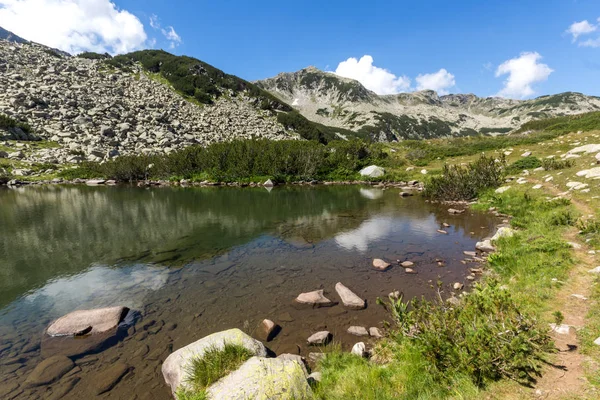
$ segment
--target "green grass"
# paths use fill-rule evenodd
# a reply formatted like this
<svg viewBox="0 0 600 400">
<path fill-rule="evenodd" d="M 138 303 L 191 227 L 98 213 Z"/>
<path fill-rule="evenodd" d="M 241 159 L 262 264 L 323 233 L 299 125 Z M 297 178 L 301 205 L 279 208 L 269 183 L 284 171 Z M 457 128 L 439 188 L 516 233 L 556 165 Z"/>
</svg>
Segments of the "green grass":
<svg viewBox="0 0 600 400">
<path fill-rule="evenodd" d="M 25 132 L 29 134 L 32 130 L 32 129 L 29 124 L 25 123 L 27 122 L 18 121 L 10 117 L 3 114 L 0 114 L 0 129 L 4 129 L 6 130 L 12 128 L 19 128 Z"/>
<path fill-rule="evenodd" d="M 201 400 L 206 398 L 206 390 L 209 386 L 230 373 L 236 370 L 246 361 L 254 355 L 251 351 L 242 346 L 231 344 L 225 344 L 224 349 L 210 349 L 205 352 L 201 358 L 193 358 L 188 368 L 189 379 L 186 383 L 188 390 L 179 390 L 177 393 L 178 400 Z"/>
<path fill-rule="evenodd" d="M 568 116 L 549 118 L 531 121 L 524 124 L 521 127 L 517 132 L 536 131 L 544 131 L 548 133 L 566 134 L 572 132 L 576 132 L 580 131 L 585 132 L 600 129 L 600 112 L 590 112 L 571 116 Z"/>
</svg>

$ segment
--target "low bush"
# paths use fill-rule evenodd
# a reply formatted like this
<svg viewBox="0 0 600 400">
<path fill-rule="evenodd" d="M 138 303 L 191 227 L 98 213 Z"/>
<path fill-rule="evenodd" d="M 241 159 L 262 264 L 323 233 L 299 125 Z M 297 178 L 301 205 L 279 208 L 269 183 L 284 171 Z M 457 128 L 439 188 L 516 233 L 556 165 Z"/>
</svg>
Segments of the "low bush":
<svg viewBox="0 0 600 400">
<path fill-rule="evenodd" d="M 300 141 L 240 140 L 231 142 L 217 143 L 206 147 L 194 146 L 166 155 L 137 155 L 123 156 L 104 163 L 83 162 L 78 169 L 65 170 L 59 175 L 66 179 L 99 177 L 121 181 L 133 181 L 149 179 L 166 179 L 177 178 L 209 180 L 224 182 L 242 182 L 267 177 L 281 182 L 306 180 L 359 179 L 358 171 L 365 166 L 372 164 L 385 166 L 389 158 L 382 144 L 372 144 L 357 140 L 345 141 L 333 141 L 327 146 L 314 141 Z"/>
<path fill-rule="evenodd" d="M 478 160 L 465 166 L 455 165 L 445 165 L 441 176 L 434 176 L 425 183 L 424 194 L 429 199 L 446 201 L 469 200 L 476 198 L 481 192 L 487 189 L 497 187 L 501 185 L 505 174 L 505 163 L 504 158 L 498 162 L 492 157 L 481 156 Z"/>
<path fill-rule="evenodd" d="M 516 132 L 538 131 L 553 132 L 553 133 L 564 134 L 581 131 L 585 132 L 593 130 L 600 129 L 600 112 L 590 112 L 581 114 L 568 116 L 563 116 L 543 119 L 530 121 L 522 125 L 520 129 Z"/>
<path fill-rule="evenodd" d="M 553 351 L 553 345 L 546 328 L 539 325 L 535 319 L 529 315 L 522 313 L 510 294 L 496 281 L 492 280 L 484 284 L 476 284 L 472 292 L 464 297 L 459 306 L 450 306 L 441 301 L 433 302 L 421 299 L 410 302 L 410 307 L 400 299 L 390 298 L 387 303 L 379 300 L 393 315 L 399 334 L 395 339 L 401 343 L 408 341 L 415 345 L 427 361 L 430 372 L 439 379 L 444 380 L 446 376 L 468 375 L 478 387 L 503 378 L 514 380 L 524 384 L 531 384 L 539 374 L 547 353 Z"/>
<path fill-rule="evenodd" d="M 0 129 L 7 130 L 11 128 L 19 128 L 27 133 L 31 133 L 32 129 L 30 125 L 25 122 L 18 121 L 10 117 L 0 113 Z"/>
<path fill-rule="evenodd" d="M 520 159 L 508 166 L 507 171 L 509 173 L 516 173 L 520 172 L 524 170 L 529 170 L 537 168 L 542 166 L 542 161 L 534 156 L 529 156 Z"/>
<path fill-rule="evenodd" d="M 541 165 L 546 171 L 555 170 L 559 170 L 563 169 L 570 168 L 574 165 L 574 161 L 572 160 L 560 160 L 553 158 L 550 159 L 546 158 L 541 160 Z"/>
</svg>

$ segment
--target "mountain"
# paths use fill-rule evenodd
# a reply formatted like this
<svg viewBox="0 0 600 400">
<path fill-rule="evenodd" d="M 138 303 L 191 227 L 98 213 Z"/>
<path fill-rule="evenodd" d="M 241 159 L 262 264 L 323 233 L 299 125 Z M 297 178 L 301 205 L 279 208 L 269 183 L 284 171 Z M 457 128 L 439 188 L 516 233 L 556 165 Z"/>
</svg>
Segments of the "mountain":
<svg viewBox="0 0 600 400">
<path fill-rule="evenodd" d="M 168 153 L 194 144 L 206 145 L 211 143 L 245 138 L 292 139 L 301 138 L 328 141 L 341 133 L 353 136 L 353 132 L 321 126 L 304 118 L 289 105 L 253 84 L 194 58 L 173 55 L 163 51 L 147 50 L 114 57 L 104 54 L 88 53 L 72 56 L 35 43 L 18 43 L 0 40 L 0 126 L 0 138 L 28 140 L 40 138 L 54 143 L 49 146 L 34 146 L 35 152 L 23 147 L 11 151 L 22 161 L 65 164 L 86 161 L 102 161 L 119 155 Z M 13 146 L 12 142 L 6 142 L 4 146 Z"/>
<path fill-rule="evenodd" d="M 28 43 L 28 41 L 3 28 L 1 26 L 0 29 L 0 39 L 6 40 L 10 42 L 23 43 Z"/>
<path fill-rule="evenodd" d="M 367 89 L 358 81 L 342 77 L 311 67 L 292 73 L 281 73 L 275 77 L 255 82 L 258 86 L 291 105 L 308 119 L 315 122 L 353 131 L 362 136 L 367 136 L 380 141 L 391 141 L 405 139 L 425 139 L 437 137 L 470 135 L 479 133 L 490 134 L 506 133 L 517 129 L 523 124 L 531 120 L 600 110 L 600 98 L 570 92 L 528 100 L 513 100 L 494 97 L 481 98 L 471 94 L 455 94 L 440 96 L 431 90 L 391 95 L 379 95 Z"/>
</svg>

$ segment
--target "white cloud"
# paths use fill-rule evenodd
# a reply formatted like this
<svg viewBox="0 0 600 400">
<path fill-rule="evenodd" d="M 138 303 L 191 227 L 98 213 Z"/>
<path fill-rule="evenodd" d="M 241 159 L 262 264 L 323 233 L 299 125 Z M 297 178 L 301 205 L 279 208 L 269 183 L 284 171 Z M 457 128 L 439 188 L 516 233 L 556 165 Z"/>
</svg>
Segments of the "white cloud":
<svg viewBox="0 0 600 400">
<path fill-rule="evenodd" d="M 0 20 L 3 27 L 26 39 L 66 51 L 73 54 L 84 51 L 107 52 L 114 54 L 129 52 L 143 47 L 147 38 L 143 25 L 137 17 L 125 10 L 120 10 L 111 0 L 0 0 Z"/>
<path fill-rule="evenodd" d="M 157 15 L 154 14 L 149 17 L 151 27 L 156 30 L 159 30 L 169 43 L 170 50 L 175 48 L 182 43 L 182 40 L 175 30 L 172 26 L 168 26 L 164 29 L 161 25 L 159 19 Z"/>
<path fill-rule="evenodd" d="M 417 90 L 433 90 L 442 95 L 449 94 L 448 89 L 452 87 L 456 84 L 454 75 L 450 73 L 445 69 L 442 68 L 437 72 L 429 74 L 421 74 L 416 77 L 417 86 Z"/>
<path fill-rule="evenodd" d="M 589 39 L 585 41 L 579 43 L 578 45 L 582 47 L 591 47 L 596 48 L 600 47 L 600 38 L 596 38 L 598 39 Z"/>
<path fill-rule="evenodd" d="M 410 79 L 405 76 L 398 77 L 392 73 L 385 69 L 377 67 L 373 65 L 373 58 L 369 55 L 365 55 L 358 60 L 355 58 L 350 58 L 345 61 L 340 62 L 335 72 L 337 75 L 357 80 L 368 89 L 373 91 L 378 94 L 395 94 L 400 92 L 407 91 L 410 87 Z"/>
<path fill-rule="evenodd" d="M 507 74 L 508 76 L 504 83 L 504 87 L 497 95 L 501 97 L 518 98 L 523 98 L 531 96 L 535 93 L 532 87 L 533 84 L 547 80 L 549 76 L 553 71 L 548 65 L 539 63 L 542 57 L 538 52 L 522 52 L 520 56 L 506 61 L 499 66 L 496 71 L 496 78 Z"/>
<path fill-rule="evenodd" d="M 577 40 L 579 36 L 589 34 L 597 30 L 597 26 L 590 23 L 586 20 L 574 23 L 567 29 L 567 33 L 571 34 L 573 38 L 572 39 L 574 43 Z"/>
</svg>

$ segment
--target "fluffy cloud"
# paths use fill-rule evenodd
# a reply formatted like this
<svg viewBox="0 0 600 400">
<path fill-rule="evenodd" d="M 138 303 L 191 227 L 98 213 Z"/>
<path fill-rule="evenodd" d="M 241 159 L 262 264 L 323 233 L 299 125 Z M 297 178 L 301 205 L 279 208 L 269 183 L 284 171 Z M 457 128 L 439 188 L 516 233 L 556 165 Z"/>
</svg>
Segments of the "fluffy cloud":
<svg viewBox="0 0 600 400">
<path fill-rule="evenodd" d="M 571 34 L 573 38 L 573 43 L 577 40 L 579 36 L 589 34 L 597 30 L 597 26 L 590 23 L 586 20 L 574 23 L 567 29 L 567 33 Z"/>
<path fill-rule="evenodd" d="M 387 70 L 373 65 L 373 58 L 369 55 L 365 55 L 358 60 L 355 58 L 350 58 L 345 61 L 340 62 L 334 74 L 357 80 L 368 89 L 373 91 L 378 94 L 395 94 L 400 92 L 407 91 L 410 87 L 410 79 L 405 76 L 398 77 Z"/>
<path fill-rule="evenodd" d="M 437 92 L 442 95 L 449 94 L 448 89 L 452 87 L 456 84 L 454 75 L 450 73 L 445 69 L 440 69 L 439 71 L 434 73 L 428 74 L 421 74 L 416 77 L 417 86 L 417 90 L 433 90 Z"/>
<path fill-rule="evenodd" d="M 523 98 L 531 96 L 535 93 L 532 87 L 534 83 L 545 81 L 553 71 L 548 65 L 540 63 L 542 56 L 536 52 L 524 52 L 518 57 L 506 61 L 499 66 L 496 71 L 496 78 L 507 74 L 508 76 L 504 83 L 504 87 L 498 94 L 498 96 L 512 98 Z"/>
<path fill-rule="evenodd" d="M 182 43 L 181 37 L 177 34 L 175 30 L 172 26 L 168 26 L 164 29 L 161 25 L 158 16 L 152 15 L 150 18 L 150 26 L 154 29 L 160 31 L 165 38 L 166 38 L 169 43 L 169 46 L 172 50 Z"/>
<path fill-rule="evenodd" d="M 129 52 L 143 47 L 147 40 L 147 36 L 143 25 L 137 17 L 125 10 L 120 10 L 111 0 L 0 0 L 0 19 L 3 27 L 24 38 L 66 51 L 73 54 L 84 51 L 107 52 L 114 54 Z"/>
<path fill-rule="evenodd" d="M 600 47 L 600 38 L 596 38 L 598 39 L 589 39 L 585 41 L 579 43 L 579 46 L 584 47 L 591 47 L 596 48 Z"/>
</svg>

